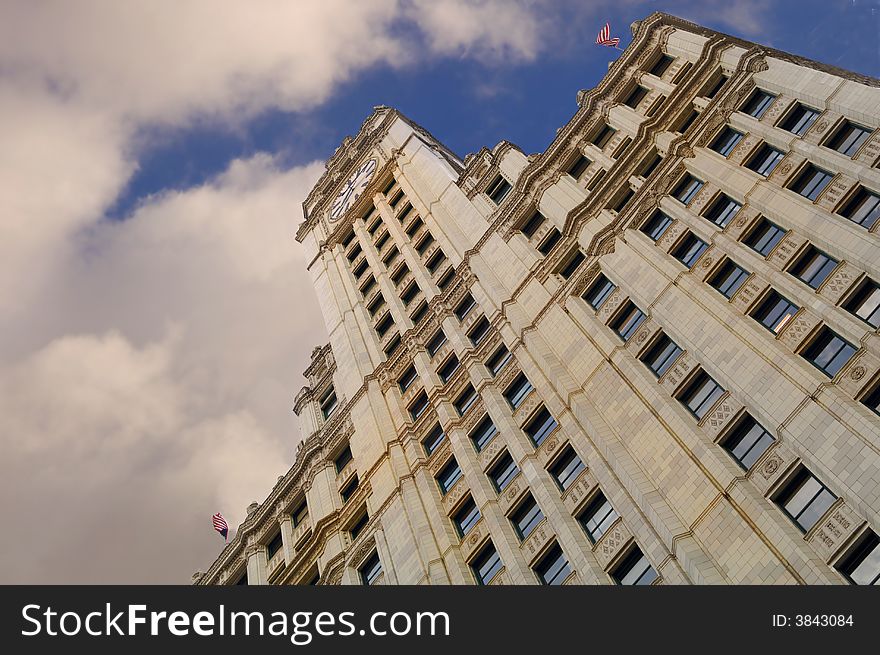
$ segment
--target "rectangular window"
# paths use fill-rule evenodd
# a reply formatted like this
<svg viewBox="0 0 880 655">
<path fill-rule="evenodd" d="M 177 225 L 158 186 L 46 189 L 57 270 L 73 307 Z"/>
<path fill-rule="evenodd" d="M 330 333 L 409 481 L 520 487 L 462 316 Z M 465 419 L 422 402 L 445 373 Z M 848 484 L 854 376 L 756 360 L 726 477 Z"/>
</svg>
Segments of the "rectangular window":
<svg viewBox="0 0 880 655">
<path fill-rule="evenodd" d="M 581 153 L 572 163 L 567 170 L 568 175 L 579 181 L 590 165 L 591 161 Z"/>
<path fill-rule="evenodd" d="M 370 291 L 374 288 L 376 283 L 374 276 L 370 275 L 364 283 L 360 288 L 362 296 L 366 297 Z"/>
<path fill-rule="evenodd" d="M 469 331 L 467 335 L 473 346 L 477 346 L 489 332 L 490 325 L 485 316 L 484 316 L 479 319 Z"/>
<path fill-rule="evenodd" d="M 536 232 L 540 226 L 544 223 L 545 219 L 543 215 L 536 211 L 522 226 L 521 231 L 529 240 Z"/>
<path fill-rule="evenodd" d="M 562 236 L 557 228 L 553 227 L 544 238 L 538 247 L 538 251 L 544 256 L 548 255 L 559 241 Z"/>
<path fill-rule="evenodd" d="M 799 103 L 797 103 L 784 120 L 778 125 L 783 129 L 799 136 L 803 136 L 813 124 L 819 116 L 820 112 Z"/>
<path fill-rule="evenodd" d="M 795 305 L 777 292 L 771 289 L 763 301 L 749 315 L 769 330 L 775 334 L 779 333 L 795 315 L 798 311 L 799 307 Z"/>
<path fill-rule="evenodd" d="M 605 123 L 594 137 L 592 143 L 599 148 L 602 149 L 610 142 L 616 132 L 616 130 Z"/>
<path fill-rule="evenodd" d="M 837 129 L 829 140 L 824 145 L 849 157 L 855 156 L 861 147 L 868 139 L 873 131 L 845 120 L 844 123 Z"/>
<path fill-rule="evenodd" d="M 356 244 L 354 248 L 348 253 L 347 258 L 350 263 L 353 263 L 358 256 L 362 253 L 362 248 L 361 250 L 360 244 Z"/>
<path fill-rule="evenodd" d="M 563 552 L 556 542 L 538 562 L 534 567 L 534 570 L 542 584 L 553 586 L 561 585 L 571 575 L 571 567 Z"/>
<path fill-rule="evenodd" d="M 661 77 L 668 69 L 674 60 L 671 56 L 661 53 L 661 55 L 648 72 L 657 77 Z"/>
<path fill-rule="evenodd" d="M 408 306 L 415 298 L 418 294 L 420 290 L 417 284 L 413 280 L 407 287 L 401 295 L 400 298 L 404 305 L 404 306 Z"/>
<path fill-rule="evenodd" d="M 870 391 L 864 396 L 862 398 L 860 402 L 877 414 L 880 414 L 880 381 L 878 381 Z"/>
<path fill-rule="evenodd" d="M 721 267 L 709 278 L 708 283 L 728 299 L 732 298 L 748 277 L 751 274 L 728 258 Z"/>
<path fill-rule="evenodd" d="M 700 239 L 692 232 L 688 232 L 671 253 L 673 257 L 682 263 L 688 268 L 692 268 L 699 258 L 708 247 L 708 244 Z"/>
<path fill-rule="evenodd" d="M 341 245 L 345 248 L 347 248 L 355 238 L 355 234 L 353 231 L 349 231 L 343 239 L 342 238 Z"/>
<path fill-rule="evenodd" d="M 661 333 L 649 350 L 642 356 L 641 361 L 659 378 L 672 366 L 683 351 L 680 347 L 665 334 Z"/>
<path fill-rule="evenodd" d="M 354 276 L 359 279 L 369 268 L 368 262 L 364 259 L 353 272 Z"/>
<path fill-rule="evenodd" d="M 308 507 L 306 501 L 303 499 L 300 503 L 291 513 L 293 527 L 295 528 L 303 524 L 308 518 Z"/>
<path fill-rule="evenodd" d="M 700 114 L 695 110 L 691 109 L 680 121 L 675 131 L 680 134 L 684 134 L 687 130 L 696 120 Z"/>
<path fill-rule="evenodd" d="M 880 196 L 867 190 L 863 187 L 859 187 L 857 191 L 849 202 L 845 204 L 839 213 L 846 218 L 857 224 L 870 230 L 880 218 Z"/>
<path fill-rule="evenodd" d="M 880 539 L 873 530 L 868 529 L 864 536 L 860 538 L 856 546 L 836 567 L 853 585 L 880 586 Z"/>
<path fill-rule="evenodd" d="M 469 292 L 467 293 L 460 303 L 457 306 L 454 311 L 456 317 L 460 322 L 465 318 L 476 305 L 475 301 Z"/>
<path fill-rule="evenodd" d="M 483 585 L 487 585 L 495 576 L 503 566 L 502 562 L 493 544 L 490 540 L 488 543 L 480 552 L 470 565 L 472 571 L 478 584 Z"/>
<path fill-rule="evenodd" d="M 831 273 L 837 266 L 838 262 L 814 247 L 810 244 L 805 250 L 797 259 L 793 266 L 789 270 L 790 273 L 814 289 L 818 289 Z"/>
<path fill-rule="evenodd" d="M 397 217 L 399 222 L 403 223 L 407 217 L 413 210 L 411 203 L 407 202 L 403 209 L 399 213 Z"/>
<path fill-rule="evenodd" d="M 704 371 L 700 370 L 690 383 L 679 394 L 677 398 L 699 421 L 706 415 L 725 391 L 719 384 Z"/>
<path fill-rule="evenodd" d="M 344 488 L 340 491 L 340 495 L 343 502 L 343 504 L 348 502 L 348 501 L 354 494 L 357 490 L 359 485 L 359 480 L 357 475 L 355 475 L 350 482 L 348 482 Z"/>
<path fill-rule="evenodd" d="M 486 195 L 497 205 L 499 205 L 509 193 L 512 188 L 511 184 L 505 179 L 499 175 L 493 183 L 487 188 Z"/>
<path fill-rule="evenodd" d="M 775 99 L 776 96 L 760 89 L 756 89 L 742 107 L 741 111 L 755 118 L 760 119 Z"/>
<path fill-rule="evenodd" d="M 516 410 L 522 403 L 528 394 L 532 391 L 534 387 L 523 373 L 520 373 L 504 392 L 504 396 L 512 409 Z"/>
<path fill-rule="evenodd" d="M 844 302 L 843 307 L 845 309 L 874 328 L 880 327 L 880 285 L 867 277 L 859 286 L 854 294 Z"/>
<path fill-rule="evenodd" d="M 429 355 L 433 357 L 447 341 L 447 338 L 442 329 L 436 332 L 427 343 L 425 347 Z"/>
<path fill-rule="evenodd" d="M 454 373 L 458 370 L 460 363 L 456 355 L 452 354 L 438 370 L 438 375 L 443 383 L 447 383 Z"/>
<path fill-rule="evenodd" d="M 352 541 L 355 541 L 369 521 L 369 515 L 364 507 L 363 510 L 356 520 L 352 523 L 348 529 Z"/>
<path fill-rule="evenodd" d="M 629 93 L 624 101 L 624 104 L 632 109 L 636 109 L 643 99 L 647 96 L 648 90 L 640 85 L 636 85 Z"/>
<path fill-rule="evenodd" d="M 561 490 L 566 491 L 574 482 L 578 476 L 586 467 L 572 447 L 568 444 L 552 465 L 549 470 Z"/>
<path fill-rule="evenodd" d="M 396 246 L 393 246 L 383 258 L 383 264 L 386 268 L 386 269 L 390 270 L 391 266 L 395 261 L 399 254 L 399 251 Z M 404 266 L 398 270 L 404 270 L 408 271 L 408 267 Z M 398 280 L 394 280 L 396 284 Z"/>
<path fill-rule="evenodd" d="M 343 470 L 348 463 L 352 461 L 353 457 L 349 444 L 334 458 L 335 467 L 337 474 Z"/>
<path fill-rule="evenodd" d="M 747 471 L 772 444 L 775 440 L 773 436 L 751 416 L 747 412 L 737 423 L 735 427 L 721 443 L 722 447 Z"/>
<path fill-rule="evenodd" d="M 416 250 L 419 255 L 423 256 L 429 247 L 434 243 L 434 239 L 430 232 L 426 232 L 425 234 L 416 246 Z"/>
<path fill-rule="evenodd" d="M 375 243 L 375 247 L 377 251 L 381 251 L 382 247 L 387 243 L 390 237 L 388 232 L 386 230 L 379 238 Z"/>
<path fill-rule="evenodd" d="M 432 275 L 437 271 L 440 266 L 446 259 L 445 253 L 440 249 L 438 248 L 432 255 L 426 263 L 426 267 Z"/>
<path fill-rule="evenodd" d="M 834 377 L 849 360 L 857 349 L 827 327 L 823 327 L 817 336 L 802 353 L 802 357 L 815 366 L 829 377 Z"/>
<path fill-rule="evenodd" d="M 559 270 L 559 274 L 565 279 L 569 279 L 585 259 L 585 255 L 578 249 Z"/>
<path fill-rule="evenodd" d="M 385 303 L 384 296 L 379 292 L 373 299 L 367 307 L 367 309 L 373 319 L 379 311 L 381 309 L 385 307 Z"/>
<path fill-rule="evenodd" d="M 710 98 L 714 98 L 728 80 L 729 78 L 722 74 L 716 78 L 714 82 L 707 86 L 705 92 L 703 93 L 703 97 Z"/>
<path fill-rule="evenodd" d="M 448 463 L 440 470 L 436 477 L 437 483 L 441 490 L 442 495 L 445 495 L 462 476 L 462 472 L 455 458 L 453 456 Z"/>
<path fill-rule="evenodd" d="M 449 286 L 453 280 L 455 276 L 455 270 L 450 266 L 444 273 L 438 282 L 438 286 L 441 291 L 445 291 Z"/>
<path fill-rule="evenodd" d="M 331 386 L 320 399 L 320 404 L 322 415 L 325 420 L 330 417 L 337 407 L 337 399 L 334 388 Z"/>
<path fill-rule="evenodd" d="M 403 264 L 395 271 L 391 278 L 392 282 L 399 287 L 402 283 L 405 278 L 410 272 L 409 267 L 405 264 Z"/>
<path fill-rule="evenodd" d="M 610 209 L 615 212 L 618 213 L 622 212 L 634 195 L 635 193 L 631 188 L 627 187 L 624 191 L 617 196 L 612 202 Z"/>
<path fill-rule="evenodd" d="M 498 374 L 510 360 L 512 356 L 506 346 L 503 343 L 493 354 L 486 363 L 486 366 L 488 370 L 493 377 L 497 376 Z"/>
<path fill-rule="evenodd" d="M 414 366 L 410 365 L 398 379 L 398 383 L 401 393 L 407 391 L 418 376 Z"/>
<path fill-rule="evenodd" d="M 422 439 L 422 444 L 427 455 L 432 455 L 443 442 L 446 436 L 444 431 L 439 423 L 436 423 L 431 429 L 426 437 Z"/>
<path fill-rule="evenodd" d="M 375 221 L 368 226 L 368 231 L 371 236 L 375 236 L 376 233 L 383 222 L 381 217 L 377 217 Z M 364 218 L 365 222 L 370 216 L 365 216 Z M 371 215 L 373 210 L 371 210 L 370 213 Z"/>
<path fill-rule="evenodd" d="M 687 173 L 672 193 L 674 197 L 684 204 L 688 204 L 696 195 L 703 186 L 703 181 Z"/>
<path fill-rule="evenodd" d="M 396 183 L 396 180 L 392 177 L 382 192 L 383 195 L 388 196 L 392 190 L 393 190 Z"/>
<path fill-rule="evenodd" d="M 375 328 L 377 333 L 380 338 L 384 337 L 385 335 L 394 324 L 393 319 L 390 312 L 386 312 L 383 318 L 377 323 Z"/>
<path fill-rule="evenodd" d="M 415 421 L 420 417 L 429 406 L 429 401 L 426 392 L 422 391 L 409 406 L 408 410 L 412 420 Z"/>
<path fill-rule="evenodd" d="M 398 191 L 390 201 L 389 204 L 392 209 L 396 208 L 396 207 L 404 197 L 403 190 Z"/>
<path fill-rule="evenodd" d="M 703 217 L 718 226 L 724 228 L 735 216 L 741 208 L 741 204 L 722 193 L 714 201 L 703 215 Z"/>
<path fill-rule="evenodd" d="M 646 318 L 645 314 L 631 301 L 627 301 L 611 322 L 610 326 L 624 341 L 628 341 Z"/>
<path fill-rule="evenodd" d="M 467 499 L 455 513 L 452 517 L 452 520 L 456 530 L 460 537 L 467 535 L 474 526 L 481 518 L 480 512 L 471 496 L 469 495 Z"/>
<path fill-rule="evenodd" d="M 547 437 L 554 431 L 558 424 L 556 420 L 543 405 L 529 422 L 525 425 L 524 430 L 536 447 L 540 446 Z"/>
<path fill-rule="evenodd" d="M 743 134 L 727 126 L 710 144 L 711 149 L 725 157 L 729 156 L 743 137 Z"/>
<path fill-rule="evenodd" d="M 656 211 L 652 216 L 641 228 L 641 231 L 650 237 L 655 242 L 661 237 L 672 223 L 672 219 L 662 212 Z"/>
<path fill-rule="evenodd" d="M 382 572 L 381 562 L 376 551 L 360 566 L 359 571 L 361 580 L 364 585 L 373 585 Z"/>
<path fill-rule="evenodd" d="M 758 151 L 747 163 L 746 167 L 767 178 L 784 157 L 784 153 L 770 146 L 765 144 Z"/>
<path fill-rule="evenodd" d="M 472 385 L 468 384 L 464 391 L 459 396 L 454 403 L 455 408 L 459 415 L 464 415 L 473 405 L 478 399 L 477 393 Z"/>
<path fill-rule="evenodd" d="M 392 356 L 397 350 L 401 344 L 401 339 L 399 334 L 396 334 L 388 343 L 385 347 L 383 351 L 386 357 L 387 358 Z"/>
<path fill-rule="evenodd" d="M 503 491 L 507 486 L 519 472 L 519 470 L 509 453 L 505 451 L 499 459 L 488 471 L 488 476 L 499 493 Z"/>
<path fill-rule="evenodd" d="M 406 233 L 409 238 L 412 238 L 417 231 L 425 224 L 420 217 L 416 217 L 416 219 L 411 222 L 409 226 L 406 230 Z"/>
<path fill-rule="evenodd" d="M 647 559 L 638 547 L 634 547 L 632 551 L 611 573 L 613 579 L 618 585 L 631 586 L 650 585 L 658 576 L 656 572 Z"/>
<path fill-rule="evenodd" d="M 747 235 L 743 242 L 748 246 L 766 258 L 787 232 L 787 231 L 763 218 Z"/>
<path fill-rule="evenodd" d="M 638 175 L 644 179 L 647 179 L 659 165 L 663 159 L 655 150 L 647 157 L 643 160 L 639 170 Z"/>
<path fill-rule="evenodd" d="M 267 554 L 267 558 L 271 560 L 272 557 L 277 553 L 281 551 L 283 544 L 283 539 L 280 530 L 266 546 Z"/>
<path fill-rule="evenodd" d="M 774 500 L 779 507 L 805 532 L 813 528 L 836 500 L 836 496 L 805 467 L 801 467 L 791 480 L 787 483 Z"/>
<path fill-rule="evenodd" d="M 415 311 L 411 316 L 411 320 L 414 325 L 418 325 L 421 321 L 427 314 L 428 304 L 426 300 L 422 300 Z"/>
<path fill-rule="evenodd" d="M 482 451 L 485 446 L 497 435 L 498 431 L 490 417 L 487 413 L 474 430 L 468 435 L 478 452 Z"/>
<path fill-rule="evenodd" d="M 591 542 L 596 543 L 604 535 L 614 522 L 618 519 L 619 515 L 600 490 L 580 514 L 577 518 L 585 530 Z"/>
<path fill-rule="evenodd" d="M 809 163 L 788 188 L 796 192 L 811 201 L 815 201 L 833 178 L 832 174 L 817 167 Z"/>
<path fill-rule="evenodd" d="M 532 533 L 534 529 L 544 518 L 543 514 L 532 495 L 529 492 L 522 501 L 517 506 L 511 514 L 510 518 L 521 541 L 523 541 Z"/>
<path fill-rule="evenodd" d="M 601 307 L 616 288 L 616 287 L 605 275 L 600 273 L 598 277 L 582 296 L 593 309 L 597 310 Z"/>
</svg>

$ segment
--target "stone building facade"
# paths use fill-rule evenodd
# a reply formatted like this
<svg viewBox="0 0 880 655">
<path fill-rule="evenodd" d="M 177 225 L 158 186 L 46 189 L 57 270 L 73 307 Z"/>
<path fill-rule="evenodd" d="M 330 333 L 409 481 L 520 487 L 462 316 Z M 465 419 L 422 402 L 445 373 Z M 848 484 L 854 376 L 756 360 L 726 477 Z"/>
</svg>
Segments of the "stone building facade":
<svg viewBox="0 0 880 655">
<path fill-rule="evenodd" d="M 253 503 L 236 536 L 196 584 L 807 584 L 876 583 L 880 565 L 880 235 L 880 82 L 711 31 L 668 15 L 654 14 L 632 26 L 633 40 L 595 89 L 578 93 L 578 110 L 543 153 L 527 155 L 508 141 L 460 159 L 425 130 L 390 107 L 380 107 L 339 147 L 304 205 L 306 219 L 298 230 L 331 341 L 313 352 L 306 385 L 294 399 L 303 435 L 293 466 L 262 503 Z"/>
</svg>

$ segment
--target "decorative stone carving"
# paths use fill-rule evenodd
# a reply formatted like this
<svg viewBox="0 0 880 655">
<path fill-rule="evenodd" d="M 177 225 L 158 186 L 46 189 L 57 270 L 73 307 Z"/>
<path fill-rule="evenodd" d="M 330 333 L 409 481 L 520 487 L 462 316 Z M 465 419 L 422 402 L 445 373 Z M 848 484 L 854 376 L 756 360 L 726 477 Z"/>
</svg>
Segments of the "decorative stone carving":
<svg viewBox="0 0 880 655">
<path fill-rule="evenodd" d="M 622 552 L 627 545 L 632 539 L 632 534 L 619 517 L 616 522 L 608 529 L 595 546 L 594 551 L 596 557 L 602 567 L 607 570 L 609 566 Z"/>
<path fill-rule="evenodd" d="M 751 307 L 756 300 L 763 295 L 766 290 L 770 285 L 756 274 L 752 274 L 742 285 L 735 295 L 731 299 L 731 305 L 744 314 L 749 312 Z"/>
<path fill-rule="evenodd" d="M 880 368 L 880 358 L 863 348 L 856 352 L 848 363 L 835 378 L 837 384 L 847 396 L 855 398 L 866 384 L 871 380 Z"/>
<path fill-rule="evenodd" d="M 838 174 L 834 178 L 826 187 L 816 201 L 817 205 L 833 213 L 835 209 L 840 202 L 857 184 L 857 180 L 843 174 Z"/>
<path fill-rule="evenodd" d="M 820 287 L 819 293 L 831 303 L 836 305 L 840 300 L 862 276 L 860 271 L 852 265 L 846 262 L 841 262 L 839 265 Z"/>
<path fill-rule="evenodd" d="M 767 259 L 768 263 L 778 270 L 784 270 L 789 264 L 794 257 L 801 249 L 807 241 L 806 237 L 794 231 L 788 231 L 782 239 L 776 246 Z"/>
<path fill-rule="evenodd" d="M 698 362 L 685 350 L 677 359 L 675 363 L 660 379 L 660 383 L 668 393 L 673 394 L 687 377 L 697 368 Z"/>
<path fill-rule="evenodd" d="M 556 535 L 550 530 L 546 517 L 538 524 L 523 542 L 520 547 L 530 564 L 534 562 L 542 553 L 544 549 Z"/>
<path fill-rule="evenodd" d="M 562 497 L 563 503 L 570 514 L 575 515 L 583 505 L 584 501 L 589 497 L 598 484 L 590 469 L 584 469 L 564 493 Z"/>
<path fill-rule="evenodd" d="M 784 474 L 795 464 L 797 458 L 784 442 L 778 440 L 773 443 L 752 468 L 749 476 L 757 487 L 762 495 L 766 495 L 779 479 Z"/>
<path fill-rule="evenodd" d="M 837 505 L 833 507 L 813 529 L 807 537 L 807 541 L 817 550 L 825 561 L 829 561 L 859 528 L 865 524 L 865 520 L 856 515 L 846 504 L 843 500 L 839 500 Z"/>
<path fill-rule="evenodd" d="M 669 251 L 683 234 L 687 231 L 687 226 L 683 221 L 675 220 L 666 230 L 660 239 L 656 242 L 656 246 L 665 252 L 670 252 Z"/>
<path fill-rule="evenodd" d="M 724 228 L 724 232 L 734 240 L 739 240 L 740 236 L 746 232 L 750 228 L 754 221 L 759 215 L 758 211 L 747 204 L 738 211 L 735 218 Z"/>
<path fill-rule="evenodd" d="M 708 412 L 701 423 L 702 428 L 710 439 L 716 440 L 739 414 L 743 408 L 743 404 L 734 398 L 729 393 L 720 400 L 710 412 Z"/>
<path fill-rule="evenodd" d="M 794 352 L 798 350 L 804 341 L 814 330 L 821 323 L 821 319 L 805 309 L 801 309 L 795 316 L 783 329 L 778 338 L 780 342 Z"/>
</svg>

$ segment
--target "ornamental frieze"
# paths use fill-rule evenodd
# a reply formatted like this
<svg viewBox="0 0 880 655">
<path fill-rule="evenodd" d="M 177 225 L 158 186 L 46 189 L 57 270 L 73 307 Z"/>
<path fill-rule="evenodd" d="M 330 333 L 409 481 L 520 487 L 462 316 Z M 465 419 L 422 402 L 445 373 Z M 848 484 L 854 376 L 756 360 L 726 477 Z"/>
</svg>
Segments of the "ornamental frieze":
<svg viewBox="0 0 880 655">
<path fill-rule="evenodd" d="M 839 172 L 827 186 L 815 202 L 815 204 L 832 213 L 844 197 L 858 184 L 857 180 Z"/>
<path fill-rule="evenodd" d="M 756 300 L 763 295 L 766 290 L 770 287 L 769 283 L 753 272 L 741 286 L 739 290 L 734 294 L 730 301 L 731 305 L 739 311 L 744 314 L 748 313 L 751 307 Z"/>
<path fill-rule="evenodd" d="M 632 534 L 619 517 L 614 524 L 604 533 L 597 543 L 594 549 L 595 556 L 602 568 L 607 570 L 612 562 L 621 554 L 623 550 L 632 539 Z"/>
<path fill-rule="evenodd" d="M 788 323 L 782 330 L 778 338 L 781 343 L 794 352 L 798 351 L 806 338 L 811 335 L 815 328 L 821 323 L 821 319 L 807 310 L 802 308 Z"/>
<path fill-rule="evenodd" d="M 849 397 L 855 398 L 868 382 L 872 380 L 880 368 L 880 360 L 877 356 L 863 348 L 855 353 L 847 364 L 838 374 L 835 378 L 838 387 Z"/>
<path fill-rule="evenodd" d="M 865 520 L 858 516 L 842 499 L 838 499 L 837 503 L 829 510 L 807 537 L 807 541 L 815 548 L 826 562 L 830 561 L 856 531 L 865 524 Z"/>
<path fill-rule="evenodd" d="M 688 351 L 683 351 L 676 360 L 675 364 L 666 371 L 659 381 L 661 385 L 668 393 L 673 394 L 687 377 L 698 367 L 698 363 Z"/>
<path fill-rule="evenodd" d="M 737 418 L 744 407 L 742 403 L 733 397 L 728 393 L 707 415 L 701 425 L 704 431 L 712 441 L 716 441 L 726 430 L 733 420 Z"/>
<path fill-rule="evenodd" d="M 845 294 L 852 288 L 856 281 L 861 279 L 862 273 L 853 265 L 845 261 L 841 261 L 828 278 L 822 284 L 819 289 L 819 293 L 830 302 L 836 305 Z"/>
<path fill-rule="evenodd" d="M 769 491 L 788 470 L 798 461 L 797 457 L 785 443 L 777 438 L 753 466 L 748 475 L 763 496 Z"/>
</svg>

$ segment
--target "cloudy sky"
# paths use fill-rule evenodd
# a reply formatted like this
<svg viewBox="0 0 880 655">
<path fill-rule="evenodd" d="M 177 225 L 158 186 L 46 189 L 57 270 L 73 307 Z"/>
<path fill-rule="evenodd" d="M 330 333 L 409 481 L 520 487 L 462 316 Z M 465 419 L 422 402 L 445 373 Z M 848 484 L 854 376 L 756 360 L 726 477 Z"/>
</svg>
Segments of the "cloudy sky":
<svg viewBox="0 0 880 655">
<path fill-rule="evenodd" d="M 462 156 L 506 137 L 528 152 L 542 150 L 575 109 L 576 90 L 595 86 L 615 52 L 592 44 L 605 19 L 627 45 L 630 22 L 660 9 L 754 40 L 874 76 L 879 74 L 877 2 L 849 0 L 650 2 L 630 0 L 323 0 L 224 2 L 207 1 L 47 2 L 0 0 L 0 521 L 0 583 L 188 583 L 192 571 L 207 568 L 223 544 L 211 528 L 210 515 L 220 510 L 237 526 L 251 500 L 261 500 L 291 464 L 299 434 L 291 407 L 312 347 L 326 338 L 294 235 L 303 199 L 341 138 L 357 129 L 374 104 L 394 105 L 421 123 Z"/>
</svg>

